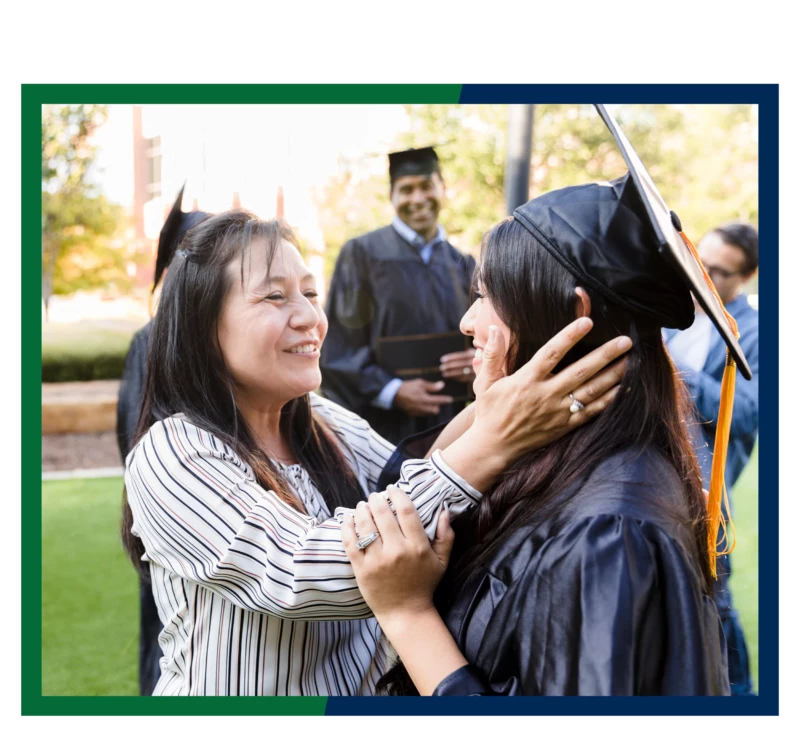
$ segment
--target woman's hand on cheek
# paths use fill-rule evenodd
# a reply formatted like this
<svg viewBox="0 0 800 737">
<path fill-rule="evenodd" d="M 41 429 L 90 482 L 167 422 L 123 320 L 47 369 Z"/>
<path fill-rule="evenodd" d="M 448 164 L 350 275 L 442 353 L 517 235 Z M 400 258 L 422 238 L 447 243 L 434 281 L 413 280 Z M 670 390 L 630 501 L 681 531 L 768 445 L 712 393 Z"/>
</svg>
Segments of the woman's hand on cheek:
<svg viewBox="0 0 800 737">
<path fill-rule="evenodd" d="M 492 325 L 489 329 L 489 336 L 486 346 L 484 347 L 479 372 L 473 384 L 473 389 L 477 400 L 497 381 L 506 375 L 505 366 L 507 349 L 503 334 L 497 326 Z"/>
<path fill-rule="evenodd" d="M 394 507 L 394 514 L 383 494 L 371 494 L 368 504 L 363 502 L 358 505 L 355 515 L 346 517 L 342 529 L 345 550 L 353 567 L 357 582 L 365 600 L 385 630 L 399 621 L 433 609 L 433 594 L 446 569 L 454 539 L 446 509 L 440 514 L 434 544 L 430 543 L 416 510 L 406 494 L 391 486 L 388 495 Z M 357 548 L 359 533 L 362 537 L 375 528 L 381 536 L 362 551 Z"/>
</svg>

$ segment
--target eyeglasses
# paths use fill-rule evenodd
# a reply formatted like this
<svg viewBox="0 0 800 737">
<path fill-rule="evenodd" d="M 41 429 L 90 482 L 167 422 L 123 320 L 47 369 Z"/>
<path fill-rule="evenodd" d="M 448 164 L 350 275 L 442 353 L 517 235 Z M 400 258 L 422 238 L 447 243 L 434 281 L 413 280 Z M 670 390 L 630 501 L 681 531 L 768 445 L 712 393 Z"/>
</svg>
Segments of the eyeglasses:
<svg viewBox="0 0 800 737">
<path fill-rule="evenodd" d="M 742 275 L 746 272 L 740 271 L 727 271 L 718 267 L 709 267 L 704 264 L 705 269 L 710 278 L 714 279 L 716 277 L 720 279 L 728 279 L 734 276 Z"/>
</svg>

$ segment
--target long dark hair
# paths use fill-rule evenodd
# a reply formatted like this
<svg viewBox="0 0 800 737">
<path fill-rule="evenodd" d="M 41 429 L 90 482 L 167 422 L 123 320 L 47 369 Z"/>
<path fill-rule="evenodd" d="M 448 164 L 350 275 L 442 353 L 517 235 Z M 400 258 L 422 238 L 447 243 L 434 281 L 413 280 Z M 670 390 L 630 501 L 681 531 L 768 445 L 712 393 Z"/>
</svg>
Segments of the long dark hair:
<svg viewBox="0 0 800 737">
<path fill-rule="evenodd" d="M 516 529 L 553 520 L 580 490 L 580 480 L 612 454 L 635 447 L 656 449 L 675 470 L 683 484 L 685 504 L 669 511 L 691 529 L 694 546 L 692 553 L 701 569 L 706 594 L 711 591 L 712 579 L 706 549 L 707 539 L 705 507 L 700 473 L 685 426 L 691 410 L 683 385 L 675 380 L 675 369 L 666 352 L 658 325 L 644 323 L 587 288 L 591 300 L 593 328 L 589 335 L 565 357 L 557 371 L 616 336 L 626 334 L 633 340 L 624 377 L 615 400 L 599 417 L 543 449 L 533 450 L 509 467 L 498 484 L 482 497 L 479 507 L 465 519 L 456 520 L 456 553 L 437 591 L 436 604 L 443 612 L 472 572 L 494 556 L 502 544 Z M 511 217 L 487 232 L 482 245 L 482 264 L 479 274 L 486 296 L 511 333 L 507 366 L 510 374 L 525 364 L 551 337 L 575 319 L 578 281 Z M 380 692 L 399 695 L 417 693 L 402 664 L 398 664 L 377 684 Z"/>
<path fill-rule="evenodd" d="M 245 260 L 256 245 L 266 248 L 268 270 L 281 241 L 298 245 L 292 230 L 281 220 L 262 221 L 245 210 L 234 210 L 210 217 L 191 229 L 182 240 L 179 252 L 167 273 L 149 341 L 146 382 L 141 412 L 133 443 L 137 443 L 154 423 L 182 412 L 189 422 L 216 436 L 252 468 L 258 482 L 263 488 L 272 490 L 286 503 L 302 512 L 302 504 L 289 490 L 273 462 L 260 447 L 234 399 L 233 380 L 225 364 L 217 339 L 217 326 L 224 299 L 232 282 L 227 265 L 238 255 L 242 260 L 240 275 L 244 279 Z M 334 435 L 312 410 L 306 395 L 292 400 L 283 408 L 280 423 L 281 430 L 294 456 L 306 470 L 331 511 L 338 506 L 353 507 L 364 498 L 359 483 Z M 138 571 L 146 577 L 148 572 L 141 558 L 145 551 L 141 539 L 130 532 L 134 517 L 123 490 L 122 538 L 126 549 Z"/>
</svg>

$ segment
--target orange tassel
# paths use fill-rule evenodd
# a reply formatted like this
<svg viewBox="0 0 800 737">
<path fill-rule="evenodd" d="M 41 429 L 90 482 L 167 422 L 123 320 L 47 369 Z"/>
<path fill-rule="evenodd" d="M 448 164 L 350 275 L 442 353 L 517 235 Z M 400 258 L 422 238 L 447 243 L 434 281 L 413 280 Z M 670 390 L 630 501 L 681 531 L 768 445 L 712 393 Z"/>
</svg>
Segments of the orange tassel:
<svg viewBox="0 0 800 737">
<path fill-rule="evenodd" d="M 721 387 L 721 395 L 713 453 L 708 505 L 708 547 L 712 574 L 716 579 L 716 557 L 728 554 L 735 548 L 735 528 L 730 517 L 730 509 L 725 480 L 725 470 L 735 391 L 736 367 L 730 352 L 728 352 Z M 722 550 L 718 552 L 717 545 L 720 526 L 723 531 L 723 543 Z M 730 537 L 721 508 L 723 501 L 731 530 Z"/>
<path fill-rule="evenodd" d="M 735 529 L 730 512 L 729 500 L 725 483 L 725 472 L 734 401 L 736 374 L 736 366 L 730 351 L 727 351 L 726 362 L 721 387 L 721 393 L 713 455 L 708 504 L 707 506 L 708 552 L 712 576 L 717 579 L 716 560 L 718 556 L 730 554 L 736 546 Z M 700 267 L 707 284 L 716 298 L 736 338 L 740 337 L 736 321 L 725 309 L 722 301 L 704 267 L 694 246 L 682 231 L 681 236 Z M 717 544 L 720 527 L 722 528 L 722 550 L 718 550 Z M 722 510 L 723 502 L 730 527 L 730 536 Z"/>
</svg>

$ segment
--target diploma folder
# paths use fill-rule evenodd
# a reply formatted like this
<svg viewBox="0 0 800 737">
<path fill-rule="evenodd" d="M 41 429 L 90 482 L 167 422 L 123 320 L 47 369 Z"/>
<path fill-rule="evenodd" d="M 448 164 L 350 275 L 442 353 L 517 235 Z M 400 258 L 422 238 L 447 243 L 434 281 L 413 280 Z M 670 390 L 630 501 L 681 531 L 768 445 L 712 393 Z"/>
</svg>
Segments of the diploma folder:
<svg viewBox="0 0 800 737">
<path fill-rule="evenodd" d="M 381 338 L 377 340 L 376 355 L 378 364 L 395 377 L 404 380 L 421 378 L 427 381 L 436 382 L 443 380 L 439 367 L 441 357 L 447 354 L 465 351 L 472 347 L 470 338 L 457 331 L 451 332 Z M 471 401 L 474 397 L 471 384 L 447 379 L 444 388 L 438 393 L 452 396 L 455 401 Z"/>
</svg>

